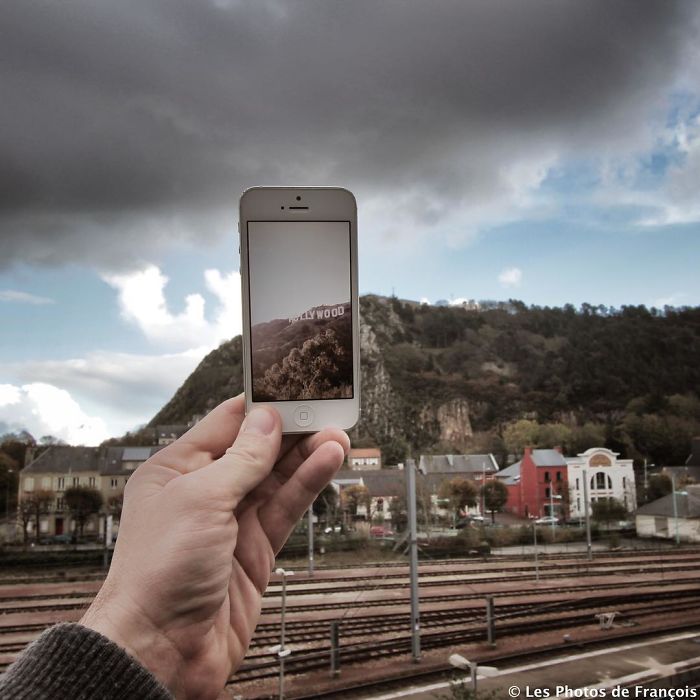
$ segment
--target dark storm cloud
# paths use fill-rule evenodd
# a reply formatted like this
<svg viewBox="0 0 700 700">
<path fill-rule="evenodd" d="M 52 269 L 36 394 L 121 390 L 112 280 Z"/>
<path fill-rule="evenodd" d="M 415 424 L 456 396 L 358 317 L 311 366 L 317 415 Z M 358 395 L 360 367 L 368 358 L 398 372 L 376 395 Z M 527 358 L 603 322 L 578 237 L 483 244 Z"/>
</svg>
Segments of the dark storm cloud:
<svg viewBox="0 0 700 700">
<path fill-rule="evenodd" d="M 0 4 L 0 85 L 0 260 L 55 263 L 76 259 L 115 267 L 146 255 L 162 241 L 206 239 L 230 225 L 239 191 L 253 183 L 334 182 L 387 197 L 410 188 L 433 202 L 425 215 L 435 217 L 444 203 L 486 197 L 499 187 L 500 169 L 514 158 L 533 157 L 546 148 L 584 150 L 595 145 L 633 137 L 637 123 L 672 83 L 694 37 L 692 3 L 591 0 L 519 0 L 484 2 L 328 1 L 270 2 L 147 0 L 41 2 L 37 0 L 9 0 Z"/>
</svg>

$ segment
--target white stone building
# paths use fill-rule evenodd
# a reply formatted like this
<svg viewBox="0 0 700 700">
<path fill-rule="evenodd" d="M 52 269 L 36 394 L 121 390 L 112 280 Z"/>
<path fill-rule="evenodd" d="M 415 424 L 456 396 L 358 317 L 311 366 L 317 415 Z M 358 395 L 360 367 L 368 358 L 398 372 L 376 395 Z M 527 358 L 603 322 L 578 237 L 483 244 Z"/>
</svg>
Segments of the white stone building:
<svg viewBox="0 0 700 700">
<path fill-rule="evenodd" d="M 603 447 L 594 447 L 572 458 L 566 458 L 570 499 L 569 512 L 572 519 L 585 517 L 584 496 L 584 479 L 587 479 L 589 504 L 604 498 L 614 498 L 623 504 L 629 513 L 636 509 L 636 493 L 633 461 L 629 459 L 621 460 L 617 458 L 619 454 Z"/>
</svg>

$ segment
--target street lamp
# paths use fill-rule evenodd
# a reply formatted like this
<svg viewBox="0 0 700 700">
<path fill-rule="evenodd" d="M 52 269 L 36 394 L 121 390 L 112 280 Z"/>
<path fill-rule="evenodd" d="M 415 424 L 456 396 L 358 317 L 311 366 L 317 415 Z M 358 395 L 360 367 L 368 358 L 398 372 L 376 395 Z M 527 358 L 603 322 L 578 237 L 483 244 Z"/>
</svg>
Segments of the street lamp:
<svg viewBox="0 0 700 700">
<path fill-rule="evenodd" d="M 279 687 L 279 700 L 284 700 L 284 668 L 285 658 L 290 655 L 291 649 L 285 649 L 285 623 L 286 601 L 286 582 L 287 576 L 294 575 L 293 571 L 277 568 L 274 573 L 282 576 L 282 593 L 281 616 L 281 623 L 280 644 L 270 648 L 269 652 L 277 654 L 280 664 Z"/>
<path fill-rule="evenodd" d="M 476 697 L 477 691 L 477 682 L 478 674 L 485 678 L 499 676 L 499 670 L 497 667 L 485 666 L 478 666 L 476 662 L 472 662 L 458 654 L 451 654 L 448 660 L 452 666 L 461 670 L 468 670 L 470 674 L 473 695 Z"/>
<path fill-rule="evenodd" d="M 554 487 L 550 486 L 550 517 L 554 518 L 554 499 L 561 500 L 562 496 L 558 494 L 556 496 L 553 492 L 553 488 Z M 551 521 L 552 535 L 552 540 L 554 543 L 555 535 L 555 530 L 556 522 L 554 519 Z"/>
</svg>

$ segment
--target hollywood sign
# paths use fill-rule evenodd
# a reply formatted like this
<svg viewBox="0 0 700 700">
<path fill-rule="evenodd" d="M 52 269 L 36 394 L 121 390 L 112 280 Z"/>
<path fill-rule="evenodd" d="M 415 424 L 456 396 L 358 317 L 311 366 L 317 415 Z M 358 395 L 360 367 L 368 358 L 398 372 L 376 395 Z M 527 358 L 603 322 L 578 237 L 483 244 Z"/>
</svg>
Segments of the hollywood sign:
<svg viewBox="0 0 700 700">
<path fill-rule="evenodd" d="M 306 311 L 301 315 L 289 318 L 289 323 L 292 324 L 305 320 L 321 320 L 333 318 L 344 315 L 345 311 L 345 307 L 341 305 L 334 307 L 314 308 Z"/>
</svg>

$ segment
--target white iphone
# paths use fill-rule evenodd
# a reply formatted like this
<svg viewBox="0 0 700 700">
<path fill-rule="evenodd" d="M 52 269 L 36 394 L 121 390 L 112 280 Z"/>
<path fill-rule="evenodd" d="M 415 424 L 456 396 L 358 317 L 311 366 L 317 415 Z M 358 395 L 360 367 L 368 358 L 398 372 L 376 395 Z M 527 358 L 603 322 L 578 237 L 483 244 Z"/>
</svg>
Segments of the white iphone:
<svg viewBox="0 0 700 700">
<path fill-rule="evenodd" d="M 273 405 L 280 412 L 284 433 L 314 432 L 328 426 L 350 429 L 358 420 L 360 403 L 358 283 L 357 260 L 357 208 L 353 193 L 341 188 L 319 187 L 257 187 L 245 191 L 240 200 L 240 243 L 243 313 L 244 382 L 247 411 L 260 404 Z"/>
</svg>

